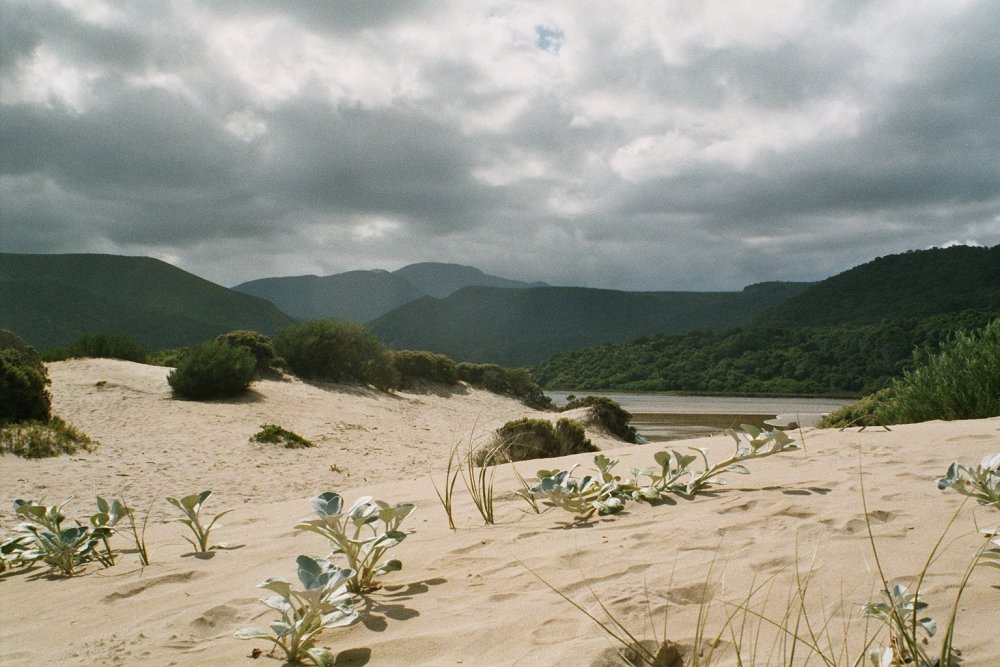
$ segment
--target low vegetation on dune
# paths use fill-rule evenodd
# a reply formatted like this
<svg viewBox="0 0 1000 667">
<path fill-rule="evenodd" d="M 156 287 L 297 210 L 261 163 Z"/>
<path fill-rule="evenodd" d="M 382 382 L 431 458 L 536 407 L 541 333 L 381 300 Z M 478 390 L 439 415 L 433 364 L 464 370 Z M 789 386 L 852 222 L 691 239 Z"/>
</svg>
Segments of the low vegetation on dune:
<svg viewBox="0 0 1000 667">
<path fill-rule="evenodd" d="M 543 458 L 548 458 L 599 451 L 586 436 L 584 429 L 578 422 L 568 419 L 559 419 L 555 424 L 545 419 L 522 418 L 508 422 L 498 429 L 493 440 L 481 447 L 473 453 L 473 461 L 477 466 L 481 466 Z"/>
<path fill-rule="evenodd" d="M 938 419 L 949 420 L 985 418 L 1000 415 L 1000 318 L 978 331 L 956 333 L 934 354 L 918 351 L 914 353 L 913 369 L 903 374 L 884 389 L 828 415 L 820 425 L 826 427 L 844 427 L 850 425 L 886 425 L 918 422 Z"/>
<path fill-rule="evenodd" d="M 127 335 L 119 334 L 94 333 L 84 335 L 68 346 L 46 350 L 43 355 L 45 361 L 57 361 L 74 358 L 102 358 L 117 359 L 142 363 L 148 362 L 149 354 L 145 347 Z"/>
<path fill-rule="evenodd" d="M 195 400 L 204 400 L 237 396 L 246 392 L 256 377 L 257 361 L 253 354 L 245 347 L 235 347 L 223 342 L 214 340 L 205 342 L 190 349 L 182 356 L 176 367 L 167 377 L 167 381 L 175 394 L 180 397 Z"/>
<path fill-rule="evenodd" d="M 25 458 L 42 458 L 74 453 L 79 450 L 92 451 L 97 445 L 89 437 L 58 417 L 52 415 L 48 373 L 39 355 L 21 339 L 11 332 L 0 329 L 0 453 L 16 455 Z"/>
<path fill-rule="evenodd" d="M 313 442 L 301 436 L 294 432 L 274 424 L 262 424 L 259 431 L 250 438 L 251 441 L 259 443 L 279 444 L 288 449 L 295 449 L 310 448 L 315 446 Z"/>
<path fill-rule="evenodd" d="M 592 396 L 576 397 L 570 394 L 567 398 L 567 402 L 560 410 L 564 412 L 582 407 L 588 408 L 591 421 L 610 434 L 626 442 L 633 444 L 637 442 L 637 431 L 629 424 L 633 416 L 623 408 L 615 400 L 602 396 Z"/>
</svg>

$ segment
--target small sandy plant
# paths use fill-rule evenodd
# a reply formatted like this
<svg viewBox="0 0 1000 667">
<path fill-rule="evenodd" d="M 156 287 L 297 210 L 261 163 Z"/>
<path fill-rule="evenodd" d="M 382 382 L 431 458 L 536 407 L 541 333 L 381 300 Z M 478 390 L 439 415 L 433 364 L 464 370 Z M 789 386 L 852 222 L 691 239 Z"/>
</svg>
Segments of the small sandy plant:
<svg viewBox="0 0 1000 667">
<path fill-rule="evenodd" d="M 317 637 L 323 630 L 346 626 L 356 620 L 357 616 L 347 584 L 355 574 L 351 569 L 339 569 L 326 560 L 300 555 L 296 560 L 298 576 L 302 586 L 301 590 L 293 589 L 291 583 L 281 578 L 269 578 L 257 585 L 276 594 L 260 600 L 268 607 L 277 611 L 282 618 L 269 624 L 270 631 L 254 627 L 240 629 L 234 636 L 239 639 L 262 639 L 273 643 L 272 652 L 280 648 L 288 663 L 297 664 L 306 661 L 322 666 L 334 664 L 334 658 L 328 650 L 314 646 Z"/>
<path fill-rule="evenodd" d="M 211 495 L 213 491 L 207 490 L 200 493 L 185 496 L 180 499 L 169 497 L 165 499 L 183 512 L 185 516 L 178 520 L 190 528 L 194 536 L 194 541 L 185 535 L 185 539 L 195 548 L 195 553 L 204 554 L 215 548 L 226 548 L 230 545 L 223 543 L 213 546 L 209 545 L 210 534 L 213 528 L 217 528 L 216 523 L 220 518 L 234 510 L 228 509 L 217 514 L 208 524 L 204 524 L 200 513 L 206 501 Z"/>
<path fill-rule="evenodd" d="M 938 480 L 938 488 L 943 490 L 949 488 L 961 494 L 974 499 L 981 505 L 1000 510 L 1000 452 L 986 454 L 977 467 L 954 462 L 950 465 L 945 477 Z M 986 547 L 978 552 L 979 563 L 985 566 L 1000 568 L 1000 525 L 994 528 L 983 530 L 983 534 L 989 541 Z"/>
<path fill-rule="evenodd" d="M 255 442 L 279 444 L 286 448 L 293 449 L 310 448 L 315 446 L 313 442 L 293 432 L 275 424 L 262 424 L 258 433 L 254 434 L 250 439 Z"/>
<path fill-rule="evenodd" d="M 361 595 L 377 589 L 382 585 L 375 580 L 382 574 L 400 570 L 403 564 L 398 560 L 383 560 L 385 553 L 403 541 L 407 534 L 398 529 L 403 520 L 413 512 L 415 505 L 402 503 L 391 506 L 386 502 L 367 496 L 359 497 L 345 512 L 343 497 L 333 492 L 326 492 L 310 500 L 318 518 L 301 521 L 295 528 L 317 533 L 328 540 L 332 548 L 331 555 L 341 554 L 346 558 L 348 566 L 354 572 L 348 583 L 348 589 L 353 593 Z"/>
<path fill-rule="evenodd" d="M 129 510 L 127 514 L 129 521 L 130 532 L 142 565 L 147 567 L 150 563 L 148 548 L 145 539 L 145 535 L 151 509 L 152 509 L 152 501 L 144 514 L 141 525 L 137 525 L 134 510 Z"/>
<path fill-rule="evenodd" d="M 653 458 L 659 467 L 648 469 L 633 469 L 628 480 L 614 474 L 613 469 L 619 462 L 599 453 L 594 459 L 595 473 L 579 478 L 573 476 L 575 468 L 568 470 L 540 470 L 536 475 L 539 483 L 531 489 L 532 494 L 549 504 L 574 513 L 578 519 L 587 519 L 595 513 L 605 515 L 620 512 L 628 500 L 653 502 L 668 493 L 692 496 L 714 485 L 724 484 L 723 473 L 750 474 L 743 462 L 798 450 L 799 446 L 783 430 L 765 431 L 745 424 L 741 431 L 731 430 L 726 431 L 736 442 L 736 451 L 732 456 L 714 465 L 709 464 L 708 450 L 704 448 L 690 448 L 699 454 L 685 454 L 674 450 L 657 452 Z M 702 470 L 693 469 L 693 465 L 699 460 L 699 455 L 704 465 Z"/>
<path fill-rule="evenodd" d="M 63 509 L 69 501 L 57 506 L 44 506 L 29 500 L 14 500 L 14 513 L 26 520 L 15 528 L 16 536 L 4 542 L 1 549 L 6 560 L 23 564 L 41 561 L 64 576 L 73 576 L 81 566 L 89 562 L 98 561 L 107 567 L 115 562 L 107 539 L 114 533 L 114 525 L 127 513 L 127 509 L 115 500 L 113 506 L 98 498 L 99 510 L 91 519 L 91 525 L 84 525 L 74 519 L 75 525 L 65 527 L 66 518 Z M 103 543 L 105 550 L 103 554 L 99 548 Z"/>
</svg>

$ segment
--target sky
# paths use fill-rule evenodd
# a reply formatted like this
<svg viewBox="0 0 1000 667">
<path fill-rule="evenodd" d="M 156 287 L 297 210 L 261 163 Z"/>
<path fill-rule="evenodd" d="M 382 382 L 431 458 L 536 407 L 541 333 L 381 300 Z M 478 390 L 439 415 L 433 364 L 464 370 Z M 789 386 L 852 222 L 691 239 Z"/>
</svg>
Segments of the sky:
<svg viewBox="0 0 1000 667">
<path fill-rule="evenodd" d="M 421 261 L 461 263 L 509 278 L 626 290 L 734 290 L 766 280 L 819 280 L 882 255 L 953 244 L 994 246 L 1000 239 L 1000 2 L 957 0 L 620 1 L 616 2 L 420 0 L 351 2 L 0 0 L 0 251 L 24 253 L 94 252 L 153 256 L 225 286 L 263 277 L 395 268 Z"/>
</svg>

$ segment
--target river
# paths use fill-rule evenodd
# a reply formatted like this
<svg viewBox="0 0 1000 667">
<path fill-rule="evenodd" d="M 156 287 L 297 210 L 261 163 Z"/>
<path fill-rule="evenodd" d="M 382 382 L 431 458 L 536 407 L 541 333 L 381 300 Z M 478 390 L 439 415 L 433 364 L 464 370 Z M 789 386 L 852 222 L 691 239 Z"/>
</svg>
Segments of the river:
<svg viewBox="0 0 1000 667">
<path fill-rule="evenodd" d="M 669 441 L 715 434 L 745 424 L 761 427 L 787 426 L 794 422 L 802 426 L 816 425 L 822 416 L 854 401 L 850 399 L 722 397 L 712 396 L 678 396 L 648 393 L 590 392 L 546 391 L 557 407 L 566 403 L 567 394 L 605 396 L 617 402 L 634 417 L 631 424 L 648 441 Z"/>
</svg>

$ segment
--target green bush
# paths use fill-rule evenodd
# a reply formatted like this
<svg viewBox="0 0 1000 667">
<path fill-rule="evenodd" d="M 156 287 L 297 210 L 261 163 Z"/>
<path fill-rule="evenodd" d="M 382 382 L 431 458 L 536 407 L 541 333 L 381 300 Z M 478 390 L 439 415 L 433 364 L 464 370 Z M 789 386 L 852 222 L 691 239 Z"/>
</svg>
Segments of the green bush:
<svg viewBox="0 0 1000 667">
<path fill-rule="evenodd" d="M 267 377 L 279 373 L 284 364 L 284 360 L 279 357 L 270 338 L 264 334 L 248 330 L 236 330 L 216 336 L 216 341 L 224 343 L 232 347 L 244 347 L 253 354 L 256 360 L 256 372 L 258 376 Z"/>
<path fill-rule="evenodd" d="M 85 335 L 67 347 L 47 351 L 44 356 L 47 361 L 54 361 L 75 358 L 103 358 L 118 359 L 145 364 L 148 354 L 144 347 L 130 337 L 120 334 L 112 334 L 96 333 Z"/>
<path fill-rule="evenodd" d="M 0 452 L 31 459 L 54 457 L 63 454 L 73 454 L 80 450 L 93 451 L 98 444 L 57 416 L 53 416 L 47 421 L 30 420 L 12 424 L 0 425 Z"/>
<path fill-rule="evenodd" d="M 293 432 L 274 424 L 263 424 L 260 431 L 251 437 L 252 441 L 262 443 L 280 444 L 286 448 L 297 449 L 315 447 L 314 443 Z"/>
<path fill-rule="evenodd" d="M 0 424 L 29 420 L 48 421 L 51 416 L 51 397 L 47 388 L 50 382 L 46 369 L 35 351 L 22 340 L 10 332 L 3 330 L 0 334 Z"/>
<path fill-rule="evenodd" d="M 459 380 L 495 393 L 511 396 L 520 400 L 526 405 L 538 409 L 547 409 L 551 407 L 551 400 L 544 393 L 541 388 L 532 378 L 528 371 L 524 369 L 510 369 L 492 364 L 475 364 L 462 362 L 457 367 Z"/>
<path fill-rule="evenodd" d="M 364 364 L 363 381 L 371 386 L 384 391 L 389 391 L 399 388 L 402 382 L 402 375 L 395 366 L 392 352 L 383 349 L 378 355 Z"/>
<path fill-rule="evenodd" d="M 626 411 L 615 401 L 609 398 L 600 396 L 587 396 L 579 398 L 572 398 L 561 410 L 565 411 L 588 406 L 595 422 L 613 435 L 629 443 L 636 443 L 637 432 L 629 423 L 633 416 Z"/>
<path fill-rule="evenodd" d="M 554 426 L 550 421 L 542 419 L 523 418 L 508 422 L 498 429 L 492 442 L 478 449 L 473 456 L 474 463 L 480 466 L 534 459 L 556 457 L 574 454 L 599 451 L 586 436 L 583 428 L 579 423 L 569 419 L 559 419 Z"/>
<path fill-rule="evenodd" d="M 178 366 L 181 360 L 190 348 L 175 348 L 155 351 L 148 355 L 146 363 L 157 366 L 174 368 Z"/>
<path fill-rule="evenodd" d="M 418 351 L 402 350 L 393 352 L 393 362 L 395 367 L 401 375 L 402 386 L 411 386 L 418 380 L 423 380 L 450 385 L 458 384 L 459 376 L 457 364 L 447 356 L 426 351 Z"/>
<path fill-rule="evenodd" d="M 912 423 L 937 419 L 948 420 L 986 418 L 1000 415 L 1000 318 L 977 332 L 958 332 L 942 345 L 939 353 L 914 352 L 914 369 L 893 381 L 886 389 L 828 416 L 821 425 L 832 426 Z"/>
<path fill-rule="evenodd" d="M 250 351 L 242 347 L 233 347 L 218 341 L 209 341 L 192 348 L 181 360 L 178 365 L 168 376 L 167 380 L 175 394 L 187 398 L 197 400 L 235 396 L 247 391 L 255 376 L 256 360 Z"/>
<path fill-rule="evenodd" d="M 302 378 L 338 382 L 366 382 L 366 369 L 384 350 L 381 341 L 364 325 L 343 321 L 325 319 L 311 321 L 282 329 L 275 336 L 274 343 L 276 350 L 285 360 L 291 371 Z"/>
</svg>

